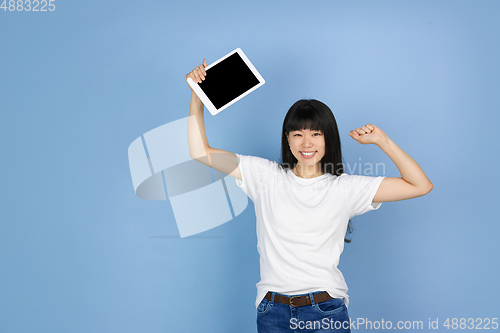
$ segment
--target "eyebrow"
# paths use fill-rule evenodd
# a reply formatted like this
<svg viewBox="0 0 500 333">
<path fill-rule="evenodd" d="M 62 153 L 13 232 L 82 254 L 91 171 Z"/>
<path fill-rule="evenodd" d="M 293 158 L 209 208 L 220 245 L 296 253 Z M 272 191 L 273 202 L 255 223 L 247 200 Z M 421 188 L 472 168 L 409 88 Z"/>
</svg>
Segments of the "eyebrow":
<svg viewBox="0 0 500 333">
<path fill-rule="evenodd" d="M 301 132 L 304 130 L 293 130 L 290 132 Z M 311 130 L 309 131 L 316 132 L 321 132 L 321 130 Z"/>
</svg>

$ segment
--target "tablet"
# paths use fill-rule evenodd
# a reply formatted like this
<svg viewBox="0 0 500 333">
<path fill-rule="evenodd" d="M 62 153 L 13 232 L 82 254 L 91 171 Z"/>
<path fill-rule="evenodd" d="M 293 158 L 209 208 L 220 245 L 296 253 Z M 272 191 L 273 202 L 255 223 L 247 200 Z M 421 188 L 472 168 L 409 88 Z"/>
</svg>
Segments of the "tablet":
<svg viewBox="0 0 500 333">
<path fill-rule="evenodd" d="M 245 55 L 240 48 L 238 48 L 211 64 L 205 67 L 207 74 L 204 81 L 200 83 L 196 83 L 190 78 L 186 79 L 188 83 L 212 115 L 215 115 L 261 86 L 266 82 L 263 78 Z"/>
</svg>

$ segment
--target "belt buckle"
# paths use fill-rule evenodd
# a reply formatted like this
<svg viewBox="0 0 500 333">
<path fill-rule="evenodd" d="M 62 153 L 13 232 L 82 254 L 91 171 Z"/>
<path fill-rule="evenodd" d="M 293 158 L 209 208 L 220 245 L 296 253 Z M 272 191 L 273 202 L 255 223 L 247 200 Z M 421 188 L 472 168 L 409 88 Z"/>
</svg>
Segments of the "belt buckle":
<svg viewBox="0 0 500 333">
<path fill-rule="evenodd" d="M 289 302 L 292 307 L 298 307 L 293 304 L 293 299 L 295 298 L 299 298 L 302 296 L 294 296 L 290 298 Z"/>
</svg>

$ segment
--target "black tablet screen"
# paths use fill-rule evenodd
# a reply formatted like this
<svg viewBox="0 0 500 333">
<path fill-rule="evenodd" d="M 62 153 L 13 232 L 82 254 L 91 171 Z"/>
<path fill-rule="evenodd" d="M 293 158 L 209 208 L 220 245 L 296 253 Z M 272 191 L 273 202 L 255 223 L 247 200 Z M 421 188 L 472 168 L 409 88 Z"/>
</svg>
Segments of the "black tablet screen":
<svg viewBox="0 0 500 333">
<path fill-rule="evenodd" d="M 219 109 L 242 94 L 259 84 L 258 80 L 236 51 L 235 53 L 219 63 L 208 69 L 206 79 L 199 84 L 200 87 L 211 101 L 216 108 Z"/>
</svg>

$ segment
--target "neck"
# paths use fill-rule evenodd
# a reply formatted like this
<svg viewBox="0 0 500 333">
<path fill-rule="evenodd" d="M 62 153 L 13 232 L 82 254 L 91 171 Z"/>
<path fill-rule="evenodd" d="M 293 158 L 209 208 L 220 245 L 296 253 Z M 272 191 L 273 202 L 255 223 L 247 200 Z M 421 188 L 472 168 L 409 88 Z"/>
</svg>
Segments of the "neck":
<svg viewBox="0 0 500 333">
<path fill-rule="evenodd" d="M 294 173 L 298 176 L 305 179 L 314 178 L 322 175 L 323 174 L 320 163 L 315 164 L 317 165 L 309 165 L 305 166 L 301 164 L 297 164 L 294 169 Z"/>
</svg>

